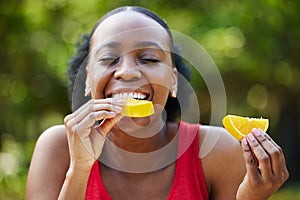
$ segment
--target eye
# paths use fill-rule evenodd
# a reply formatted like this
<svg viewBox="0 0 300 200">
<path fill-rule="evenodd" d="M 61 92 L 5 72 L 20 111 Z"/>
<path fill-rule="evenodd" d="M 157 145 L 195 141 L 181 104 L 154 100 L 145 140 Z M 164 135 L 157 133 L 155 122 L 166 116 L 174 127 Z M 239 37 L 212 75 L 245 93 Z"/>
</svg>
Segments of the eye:
<svg viewBox="0 0 300 200">
<path fill-rule="evenodd" d="M 140 62 L 143 64 L 147 64 L 156 63 L 160 62 L 160 60 L 157 56 L 151 55 L 147 55 L 145 56 L 141 56 L 140 58 Z"/>
<path fill-rule="evenodd" d="M 98 58 L 98 62 L 102 64 L 103 65 L 109 66 L 112 65 L 116 64 L 119 60 L 119 57 L 115 56 L 105 56 L 101 57 L 99 60 Z"/>
</svg>

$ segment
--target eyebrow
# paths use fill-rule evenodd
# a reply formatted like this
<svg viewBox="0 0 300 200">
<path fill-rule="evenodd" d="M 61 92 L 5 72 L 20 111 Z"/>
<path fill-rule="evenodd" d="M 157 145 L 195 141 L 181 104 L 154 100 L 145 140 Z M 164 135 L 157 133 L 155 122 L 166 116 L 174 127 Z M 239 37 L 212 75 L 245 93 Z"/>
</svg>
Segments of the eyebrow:
<svg viewBox="0 0 300 200">
<path fill-rule="evenodd" d="M 151 47 L 155 47 L 163 52 L 163 48 L 158 44 L 154 42 L 148 41 L 143 41 L 138 43 L 135 45 L 135 46 L 139 48 Z"/>
<path fill-rule="evenodd" d="M 103 48 L 108 48 L 106 47 L 111 48 L 116 48 L 121 46 L 121 43 L 120 42 L 112 41 L 113 42 L 109 42 L 102 45 L 97 48 L 97 51 Z"/>
<path fill-rule="evenodd" d="M 113 42 L 108 42 L 101 45 L 97 47 L 96 48 L 94 52 L 95 52 L 95 55 L 98 55 L 100 51 L 104 48 L 113 48 L 111 49 L 117 48 L 121 46 L 121 43 L 120 42 L 112 41 Z"/>
<path fill-rule="evenodd" d="M 137 48 L 141 48 L 154 47 L 162 52 L 164 52 L 163 48 L 158 44 L 154 42 L 150 41 L 140 41 L 142 42 L 138 42 L 135 46 Z M 121 43 L 116 41 L 113 41 L 106 43 L 98 47 L 95 52 L 96 52 L 97 55 L 101 49 L 106 48 L 113 48 L 111 49 L 119 48 L 121 45 Z"/>
</svg>

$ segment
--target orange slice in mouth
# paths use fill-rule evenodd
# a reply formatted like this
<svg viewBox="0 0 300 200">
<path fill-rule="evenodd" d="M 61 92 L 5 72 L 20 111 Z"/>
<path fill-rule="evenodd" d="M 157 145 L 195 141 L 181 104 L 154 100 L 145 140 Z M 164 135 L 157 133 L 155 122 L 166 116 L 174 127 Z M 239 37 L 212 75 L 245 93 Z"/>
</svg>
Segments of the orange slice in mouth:
<svg viewBox="0 0 300 200">
<path fill-rule="evenodd" d="M 149 116 L 153 114 L 154 114 L 154 108 L 152 102 L 147 100 L 138 100 L 131 98 L 127 98 L 126 101 L 125 105 L 122 111 L 122 115 L 132 117 L 136 117 L 136 118 Z"/>
<path fill-rule="evenodd" d="M 243 137 L 244 137 L 249 133 L 251 133 L 252 129 L 255 128 L 263 130 L 264 132 L 267 131 L 269 125 L 269 121 L 268 119 L 258 118 L 254 118 L 244 117 L 233 115 L 228 115 L 223 118 L 223 124 L 226 130 L 233 136 L 240 141 L 241 141 Z"/>
</svg>

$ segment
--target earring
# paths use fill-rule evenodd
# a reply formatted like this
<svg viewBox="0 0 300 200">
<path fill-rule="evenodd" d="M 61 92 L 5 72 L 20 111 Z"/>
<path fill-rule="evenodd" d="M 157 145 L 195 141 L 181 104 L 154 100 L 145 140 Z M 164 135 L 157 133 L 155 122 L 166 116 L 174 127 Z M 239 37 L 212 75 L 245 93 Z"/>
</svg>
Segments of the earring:
<svg viewBox="0 0 300 200">
<path fill-rule="evenodd" d="M 90 89 L 86 88 L 85 89 L 85 97 L 89 96 L 91 93 Z"/>
<path fill-rule="evenodd" d="M 173 98 L 176 98 L 176 94 L 175 90 L 172 90 L 171 93 L 171 95 L 169 95 Z"/>
</svg>

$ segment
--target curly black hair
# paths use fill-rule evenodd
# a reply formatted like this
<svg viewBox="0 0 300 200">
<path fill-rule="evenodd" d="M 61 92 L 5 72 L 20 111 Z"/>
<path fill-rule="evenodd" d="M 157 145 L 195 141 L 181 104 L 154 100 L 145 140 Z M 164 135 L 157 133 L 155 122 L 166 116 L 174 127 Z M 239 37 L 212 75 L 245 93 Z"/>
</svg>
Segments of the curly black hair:
<svg viewBox="0 0 300 200">
<path fill-rule="evenodd" d="M 85 103 L 91 97 L 85 97 L 84 93 L 85 85 L 86 74 L 85 70 L 87 63 L 89 53 L 90 49 L 90 41 L 93 34 L 96 29 L 101 22 L 110 16 L 123 11 L 129 10 L 144 14 L 154 20 L 162 26 L 167 32 L 170 37 L 172 49 L 173 66 L 177 68 L 178 73 L 182 75 L 185 80 L 181 78 L 178 79 L 178 95 L 186 97 L 190 96 L 191 91 L 188 90 L 187 83 L 191 78 L 191 74 L 189 69 L 180 55 L 178 46 L 174 44 L 173 37 L 170 30 L 168 26 L 158 15 L 147 9 L 141 7 L 135 6 L 128 6 L 124 7 L 120 7 L 113 10 L 104 15 L 96 24 L 90 34 L 86 34 L 82 36 L 82 40 L 76 43 L 77 52 L 71 57 L 68 63 L 68 69 L 69 83 L 68 87 L 69 97 L 72 104 L 72 109 L 73 111 L 77 109 Z M 171 98 L 169 97 L 166 104 L 165 108 L 167 115 L 165 120 L 172 122 L 178 121 L 181 113 L 181 106 L 187 106 L 188 101 L 179 102 L 177 98 Z"/>
</svg>

